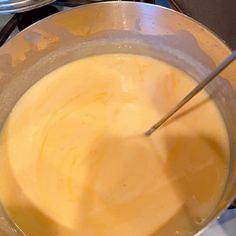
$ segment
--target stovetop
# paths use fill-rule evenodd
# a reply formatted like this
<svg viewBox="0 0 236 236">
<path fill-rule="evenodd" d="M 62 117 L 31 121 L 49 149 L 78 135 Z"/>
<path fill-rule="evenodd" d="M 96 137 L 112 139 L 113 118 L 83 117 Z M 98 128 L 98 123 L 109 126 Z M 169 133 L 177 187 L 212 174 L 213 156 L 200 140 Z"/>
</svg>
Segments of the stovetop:
<svg viewBox="0 0 236 236">
<path fill-rule="evenodd" d="M 236 23 L 236 15 L 233 10 L 236 9 L 236 1 L 234 0 L 195 0 L 139 0 L 141 1 L 160 5 L 171 8 L 190 16 L 204 24 L 221 37 L 232 48 L 236 49 L 236 28 L 233 23 Z M 57 12 L 62 11 L 66 8 L 88 3 L 88 0 L 58 0 L 51 4 L 38 9 L 23 13 L 13 15 L 13 14 L 0 15 L 0 47 L 8 39 L 16 34 L 21 30 L 35 22 Z M 228 210 L 202 234 L 201 236 L 236 236 L 236 208 Z M 93 2 L 98 2 L 101 0 L 90 0 Z"/>
</svg>

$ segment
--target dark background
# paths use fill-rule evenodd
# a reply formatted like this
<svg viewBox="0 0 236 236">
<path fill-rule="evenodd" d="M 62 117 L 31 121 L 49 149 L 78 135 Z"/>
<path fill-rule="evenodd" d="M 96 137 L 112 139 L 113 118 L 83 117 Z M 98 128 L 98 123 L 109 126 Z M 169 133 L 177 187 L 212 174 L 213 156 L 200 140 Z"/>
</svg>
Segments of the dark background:
<svg viewBox="0 0 236 236">
<path fill-rule="evenodd" d="M 212 30 L 226 42 L 232 49 L 236 49 L 236 0 L 173 0 L 180 8 L 185 14 L 193 18 L 202 23 Z M 169 5 L 167 0 L 156 0 L 156 3 L 165 6 Z"/>
</svg>

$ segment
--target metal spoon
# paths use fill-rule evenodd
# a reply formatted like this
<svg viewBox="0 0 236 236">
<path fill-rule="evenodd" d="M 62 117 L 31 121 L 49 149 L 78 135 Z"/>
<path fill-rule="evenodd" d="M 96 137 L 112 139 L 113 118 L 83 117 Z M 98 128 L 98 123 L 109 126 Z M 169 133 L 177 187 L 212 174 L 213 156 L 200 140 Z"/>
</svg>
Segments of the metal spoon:
<svg viewBox="0 0 236 236">
<path fill-rule="evenodd" d="M 230 55 L 217 67 L 200 83 L 191 91 L 187 95 L 186 97 L 185 97 L 174 107 L 160 120 L 155 124 L 148 130 L 145 133 L 146 136 L 149 136 L 162 125 L 171 117 L 181 108 L 196 95 L 209 83 L 220 73 L 229 65 L 236 59 L 236 50 L 234 51 L 233 51 L 231 55 Z"/>
</svg>

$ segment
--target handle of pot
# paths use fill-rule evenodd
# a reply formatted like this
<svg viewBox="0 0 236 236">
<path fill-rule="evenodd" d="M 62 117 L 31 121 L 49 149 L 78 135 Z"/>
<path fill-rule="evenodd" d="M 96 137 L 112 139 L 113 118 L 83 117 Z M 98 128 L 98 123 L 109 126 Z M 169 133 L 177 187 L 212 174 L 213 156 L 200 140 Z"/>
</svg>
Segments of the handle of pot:
<svg viewBox="0 0 236 236">
<path fill-rule="evenodd" d="M 236 199 L 235 199 L 228 208 L 229 210 L 234 209 L 236 209 Z"/>
</svg>

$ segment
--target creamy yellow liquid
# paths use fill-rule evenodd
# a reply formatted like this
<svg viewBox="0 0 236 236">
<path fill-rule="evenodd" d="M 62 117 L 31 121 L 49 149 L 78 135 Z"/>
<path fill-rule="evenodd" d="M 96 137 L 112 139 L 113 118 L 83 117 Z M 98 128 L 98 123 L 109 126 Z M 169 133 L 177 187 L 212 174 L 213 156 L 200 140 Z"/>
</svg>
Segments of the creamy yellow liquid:
<svg viewBox="0 0 236 236">
<path fill-rule="evenodd" d="M 221 117 L 215 105 L 204 91 L 198 95 L 171 120 L 150 137 L 144 137 L 143 133 L 159 119 L 196 85 L 190 77 L 181 71 L 165 63 L 148 57 L 125 54 L 112 54 L 91 57 L 73 62 L 52 72 L 27 91 L 12 111 L 1 134 L 0 143 L 0 199 L 11 217 L 28 236 L 100 236 L 193 235 L 216 206 L 224 187 L 226 178 L 229 152 L 227 134 Z"/>
</svg>

